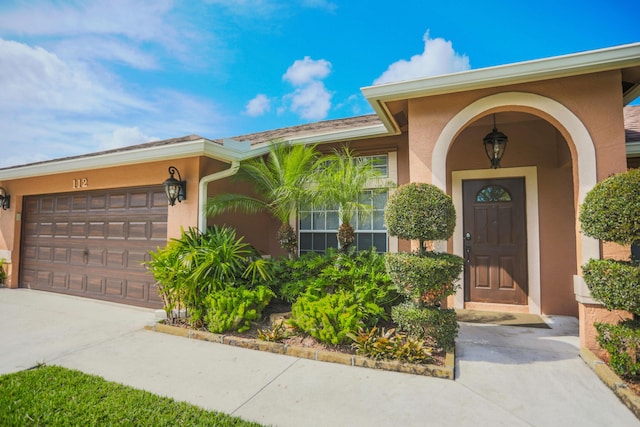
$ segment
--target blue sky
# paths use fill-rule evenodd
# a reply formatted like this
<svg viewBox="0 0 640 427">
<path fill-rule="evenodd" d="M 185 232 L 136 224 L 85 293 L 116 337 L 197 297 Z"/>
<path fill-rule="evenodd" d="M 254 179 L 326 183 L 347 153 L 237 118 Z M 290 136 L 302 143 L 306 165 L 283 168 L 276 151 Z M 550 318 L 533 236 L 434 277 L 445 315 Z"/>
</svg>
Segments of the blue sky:
<svg viewBox="0 0 640 427">
<path fill-rule="evenodd" d="M 16 165 L 193 134 L 216 139 L 322 120 L 372 113 L 359 88 L 382 82 L 401 80 L 561 55 L 640 41 L 635 0 L 587 1 L 485 2 L 295 0 L 85 0 L 81 1 L 1 0 L 0 13 L 0 167 Z"/>
</svg>

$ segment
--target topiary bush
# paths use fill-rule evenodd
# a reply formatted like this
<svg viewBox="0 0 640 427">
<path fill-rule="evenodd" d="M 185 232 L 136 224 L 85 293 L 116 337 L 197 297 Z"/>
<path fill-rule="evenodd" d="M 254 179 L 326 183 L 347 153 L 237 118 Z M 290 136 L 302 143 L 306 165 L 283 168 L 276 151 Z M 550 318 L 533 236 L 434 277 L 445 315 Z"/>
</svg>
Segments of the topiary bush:
<svg viewBox="0 0 640 427">
<path fill-rule="evenodd" d="M 421 256 L 417 256 L 406 253 L 389 254 L 386 258 L 386 265 L 387 271 L 400 292 L 404 294 L 419 305 L 434 306 L 446 297 L 455 293 L 456 287 L 453 282 L 459 275 L 463 265 L 463 261 L 460 257 L 446 253 L 427 252 Z"/>
<path fill-rule="evenodd" d="M 451 198 L 438 188 L 430 184 L 420 183 L 411 183 L 399 187 L 389 198 L 385 210 L 384 217 L 389 234 L 407 240 L 419 240 L 421 250 L 425 241 L 434 240 L 447 240 L 453 233 L 455 226 L 456 214 Z"/>
<path fill-rule="evenodd" d="M 581 208 L 579 217 L 583 233 L 589 236 L 603 241 L 627 244 L 640 243 L 640 169 L 633 169 L 626 172 L 614 175 L 598 183 L 586 196 Z"/>
<path fill-rule="evenodd" d="M 637 262 L 630 262 L 607 259 L 591 259 L 583 267 L 583 276 L 591 292 L 592 297 L 599 301 L 609 310 L 626 310 L 636 315 L 640 314 L 640 269 Z"/>
<path fill-rule="evenodd" d="M 592 297 L 600 302 L 609 310 L 626 310 L 633 314 L 634 320 L 623 322 L 617 325 L 603 324 L 596 324 L 599 344 L 609 352 L 612 369 L 621 376 L 629 378 L 637 378 L 640 373 L 640 366 L 636 359 L 636 353 L 639 349 L 640 335 L 640 264 L 638 260 L 623 261 L 607 259 L 592 259 L 582 266 L 584 279 L 591 292 Z M 640 169 L 635 169 L 612 176 L 598 183 L 586 196 L 581 208 L 579 217 L 583 234 L 594 238 L 623 245 L 640 243 Z"/>
<path fill-rule="evenodd" d="M 456 290 L 455 282 L 464 267 L 464 259 L 451 254 L 426 251 L 424 242 L 432 240 L 445 240 L 451 237 L 455 228 L 456 212 L 450 197 L 432 184 L 412 183 L 398 188 L 390 198 L 385 209 L 385 219 L 389 234 L 400 238 L 419 241 L 419 250 L 415 253 L 390 253 L 386 255 L 386 269 L 397 288 L 406 298 L 405 302 L 392 308 L 391 316 L 401 330 L 406 331 L 410 336 L 428 340 L 438 347 L 447 351 L 453 349 L 458 330 L 458 326 L 454 309 L 440 309 L 440 302 Z"/>
</svg>

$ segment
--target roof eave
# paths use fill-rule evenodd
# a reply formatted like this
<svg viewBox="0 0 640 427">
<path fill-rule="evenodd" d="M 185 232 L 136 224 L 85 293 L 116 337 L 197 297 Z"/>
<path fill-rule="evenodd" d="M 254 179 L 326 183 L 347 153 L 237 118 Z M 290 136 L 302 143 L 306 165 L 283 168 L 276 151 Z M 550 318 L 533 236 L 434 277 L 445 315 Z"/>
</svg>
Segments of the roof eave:
<svg viewBox="0 0 640 427">
<path fill-rule="evenodd" d="M 640 42 L 611 48 L 537 60 L 491 67 L 408 81 L 365 87 L 361 89 L 367 99 L 389 101 L 427 96 L 492 87 L 592 73 L 635 66 L 640 66 Z"/>
<path fill-rule="evenodd" d="M 7 180 L 63 173 L 98 169 L 130 165 L 204 155 L 224 161 L 232 161 L 239 157 L 238 154 L 202 137 L 201 139 L 170 145 L 133 149 L 117 152 L 94 155 L 82 156 L 74 158 L 15 167 L 0 171 L 0 180 Z"/>
<path fill-rule="evenodd" d="M 227 162 L 240 161 L 266 154 L 269 149 L 269 142 L 254 145 L 248 150 L 236 150 L 203 138 L 195 140 L 176 144 L 125 150 L 118 152 L 84 156 L 74 158 L 15 167 L 0 171 L 0 181 L 72 172 L 99 169 L 192 157 L 203 156 Z M 387 129 L 380 123 L 379 125 L 367 126 L 357 128 L 284 139 L 284 141 L 293 144 L 318 144 L 388 135 Z"/>
</svg>

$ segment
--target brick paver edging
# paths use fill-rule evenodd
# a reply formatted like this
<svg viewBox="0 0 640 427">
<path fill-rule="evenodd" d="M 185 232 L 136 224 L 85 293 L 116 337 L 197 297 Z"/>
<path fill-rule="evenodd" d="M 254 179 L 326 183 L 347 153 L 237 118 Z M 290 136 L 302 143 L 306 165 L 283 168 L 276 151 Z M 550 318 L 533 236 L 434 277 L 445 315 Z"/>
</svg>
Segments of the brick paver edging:
<svg viewBox="0 0 640 427">
<path fill-rule="evenodd" d="M 593 352 L 586 348 L 580 348 L 580 356 L 585 362 L 596 374 L 618 397 L 636 416 L 636 417 L 640 419 L 640 397 L 630 390 L 621 378 L 613 372 L 610 367 L 597 357 Z"/>
<path fill-rule="evenodd" d="M 156 323 L 146 326 L 145 329 L 158 332 L 195 339 L 240 347 L 313 360 L 377 369 L 448 379 L 454 380 L 454 366 L 455 357 L 453 352 L 446 353 L 445 366 L 413 364 L 395 361 L 375 360 L 366 357 L 310 348 L 286 345 L 281 343 L 271 342 L 255 339 L 224 335 Z"/>
</svg>

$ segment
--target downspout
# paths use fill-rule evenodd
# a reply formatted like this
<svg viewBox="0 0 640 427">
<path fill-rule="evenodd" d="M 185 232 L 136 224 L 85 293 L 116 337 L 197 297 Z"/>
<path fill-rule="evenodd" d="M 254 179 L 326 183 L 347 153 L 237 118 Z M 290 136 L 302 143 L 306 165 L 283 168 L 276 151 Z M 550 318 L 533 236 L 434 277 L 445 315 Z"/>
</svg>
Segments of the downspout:
<svg viewBox="0 0 640 427">
<path fill-rule="evenodd" d="M 231 176 L 237 173 L 240 165 L 240 161 L 232 161 L 229 168 L 201 178 L 199 185 L 199 208 L 198 229 L 203 232 L 207 226 L 207 216 L 205 211 L 208 193 L 208 184 L 215 181 Z"/>
</svg>

